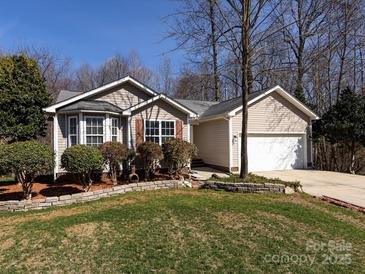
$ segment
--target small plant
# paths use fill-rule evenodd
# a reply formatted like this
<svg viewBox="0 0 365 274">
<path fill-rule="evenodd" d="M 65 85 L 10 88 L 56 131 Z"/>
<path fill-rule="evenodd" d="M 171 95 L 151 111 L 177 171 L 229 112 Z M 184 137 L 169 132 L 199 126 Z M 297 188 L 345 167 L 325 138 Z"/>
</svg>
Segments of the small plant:
<svg viewBox="0 0 365 274">
<path fill-rule="evenodd" d="M 167 164 L 169 169 L 169 173 L 173 173 L 181 171 L 181 169 L 187 166 L 191 163 L 192 159 L 196 154 L 197 150 L 196 146 L 186 141 L 179 139 L 171 139 L 163 144 L 162 148 L 165 160 Z"/>
<path fill-rule="evenodd" d="M 54 154 L 50 147 L 47 146 L 36 141 L 26 141 L 24 142 L 17 142 L 3 147 L 2 150 L 0 162 L 4 163 L 6 167 L 14 173 L 18 182 L 21 183 L 25 200 L 26 199 L 31 199 L 32 189 L 34 180 L 38 175 L 50 172 L 54 165 Z M 4 161 L 4 155 L 6 158 Z"/>
<path fill-rule="evenodd" d="M 100 150 L 102 154 L 104 162 L 104 163 L 109 169 L 109 175 L 113 182 L 113 184 L 117 184 L 117 176 L 120 169 L 120 164 L 126 159 L 128 155 L 128 151 L 127 147 L 119 142 L 106 142 L 100 146 Z"/>
<path fill-rule="evenodd" d="M 159 161 L 163 159 L 163 154 L 161 148 L 158 144 L 151 142 L 148 141 L 141 144 L 137 147 L 137 152 L 142 163 L 143 168 L 145 173 L 145 180 L 150 179 L 151 172 L 152 173 L 154 173 L 158 165 Z"/>
<path fill-rule="evenodd" d="M 98 148 L 81 145 L 74 145 L 74 146 L 67 148 L 62 155 L 61 160 L 62 167 L 67 171 L 75 174 L 79 176 L 79 180 L 82 184 L 84 192 L 88 192 L 92 184 L 92 175 L 93 173 L 102 169 L 103 161 L 103 156 Z"/>
</svg>

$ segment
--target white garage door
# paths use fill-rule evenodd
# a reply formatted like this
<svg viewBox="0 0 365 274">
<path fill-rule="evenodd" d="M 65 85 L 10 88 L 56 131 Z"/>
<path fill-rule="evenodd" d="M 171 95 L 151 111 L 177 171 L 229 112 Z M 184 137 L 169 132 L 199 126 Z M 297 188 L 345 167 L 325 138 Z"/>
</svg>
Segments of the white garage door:
<svg viewBox="0 0 365 274">
<path fill-rule="evenodd" d="M 295 136 L 291 135 L 287 136 L 280 135 L 280 136 L 274 135 L 266 136 L 264 135 L 248 136 L 248 167 L 250 172 L 255 171 L 283 170 L 290 169 L 304 168 L 304 152 L 305 154 L 304 141 L 305 135 L 299 135 Z"/>
</svg>

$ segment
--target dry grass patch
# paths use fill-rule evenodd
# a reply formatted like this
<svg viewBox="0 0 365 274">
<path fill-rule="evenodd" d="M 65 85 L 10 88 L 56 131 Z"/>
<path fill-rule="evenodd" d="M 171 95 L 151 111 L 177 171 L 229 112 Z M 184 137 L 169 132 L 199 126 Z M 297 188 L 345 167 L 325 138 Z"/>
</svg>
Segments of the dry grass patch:
<svg viewBox="0 0 365 274">
<path fill-rule="evenodd" d="M 8 249 L 12 248 L 14 246 L 15 242 L 13 239 L 7 239 L 3 241 L 0 246 L 0 251 L 6 251 Z"/>
<path fill-rule="evenodd" d="M 247 215 L 242 213 L 224 212 L 220 212 L 216 214 L 216 215 L 218 223 L 224 226 L 224 228 L 229 229 L 233 229 L 238 230 L 249 227 L 253 224 L 251 224 L 252 220 Z"/>
<path fill-rule="evenodd" d="M 84 224 L 78 224 L 67 228 L 66 231 L 68 237 L 91 237 L 95 235 L 96 230 L 98 226 L 96 223 L 88 223 Z"/>
</svg>

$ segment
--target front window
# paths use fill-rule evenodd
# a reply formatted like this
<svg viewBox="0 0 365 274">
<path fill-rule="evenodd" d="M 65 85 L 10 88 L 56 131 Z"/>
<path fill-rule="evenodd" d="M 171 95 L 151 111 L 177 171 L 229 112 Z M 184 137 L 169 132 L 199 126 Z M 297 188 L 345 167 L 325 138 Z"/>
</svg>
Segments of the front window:
<svg viewBox="0 0 365 274">
<path fill-rule="evenodd" d="M 78 142 L 78 128 L 77 117 L 75 116 L 71 116 L 69 117 L 68 118 L 68 147 L 70 147 L 77 144 Z"/>
<path fill-rule="evenodd" d="M 146 120 L 145 125 L 145 141 L 150 141 L 161 145 L 170 139 L 175 138 L 175 121 L 158 121 Z"/>
<path fill-rule="evenodd" d="M 119 122 L 118 118 L 112 118 L 111 136 L 113 142 L 114 141 L 118 141 L 118 134 Z"/>
<path fill-rule="evenodd" d="M 104 143 L 104 127 L 103 123 L 104 119 L 103 117 L 87 117 L 85 118 L 86 124 L 86 145 L 91 146 L 98 146 Z"/>
</svg>

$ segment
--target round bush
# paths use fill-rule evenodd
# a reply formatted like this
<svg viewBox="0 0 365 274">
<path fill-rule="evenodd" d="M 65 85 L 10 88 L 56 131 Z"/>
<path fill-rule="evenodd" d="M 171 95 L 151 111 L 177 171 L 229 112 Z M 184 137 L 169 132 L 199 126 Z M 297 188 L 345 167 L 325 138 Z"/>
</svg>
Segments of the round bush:
<svg viewBox="0 0 365 274">
<path fill-rule="evenodd" d="M 163 159 L 163 154 L 161 148 L 158 144 L 151 142 L 148 141 L 141 144 L 137 147 L 137 152 L 142 163 L 145 174 L 145 179 L 150 179 L 150 174 L 154 172 L 156 169 L 158 165 L 159 161 Z"/>
<path fill-rule="evenodd" d="M 103 157 L 104 163 L 109 169 L 109 173 L 112 180 L 115 185 L 117 182 L 117 174 L 120 169 L 120 165 L 122 161 L 126 159 L 128 155 L 128 151 L 127 147 L 119 142 L 106 142 L 99 147 Z"/>
<path fill-rule="evenodd" d="M 169 173 L 175 172 L 180 170 L 191 163 L 192 159 L 196 154 L 197 150 L 196 146 L 186 141 L 179 139 L 171 139 L 163 144 L 162 148 L 164 156 L 164 159 L 167 164 L 169 168 Z"/>
<path fill-rule="evenodd" d="M 7 158 L 5 166 L 15 174 L 16 174 L 17 179 L 22 185 L 24 196 L 26 199 L 30 199 L 33 185 L 33 181 L 36 176 L 50 172 L 54 166 L 54 154 L 52 150 L 49 146 L 40 143 L 36 141 L 26 141 L 24 142 L 18 142 L 5 146 L 7 146 L 3 153 L 5 152 Z"/>
<path fill-rule="evenodd" d="M 103 162 L 103 158 L 101 153 L 99 149 L 95 147 L 91 147 L 83 145 L 74 145 L 74 146 L 67 148 L 64 152 L 61 157 L 61 164 L 63 168 L 67 171 L 75 174 L 79 176 L 80 182 L 82 183 L 84 191 L 88 191 L 90 189 L 92 182 L 92 173 L 98 171 L 102 169 Z"/>
</svg>

